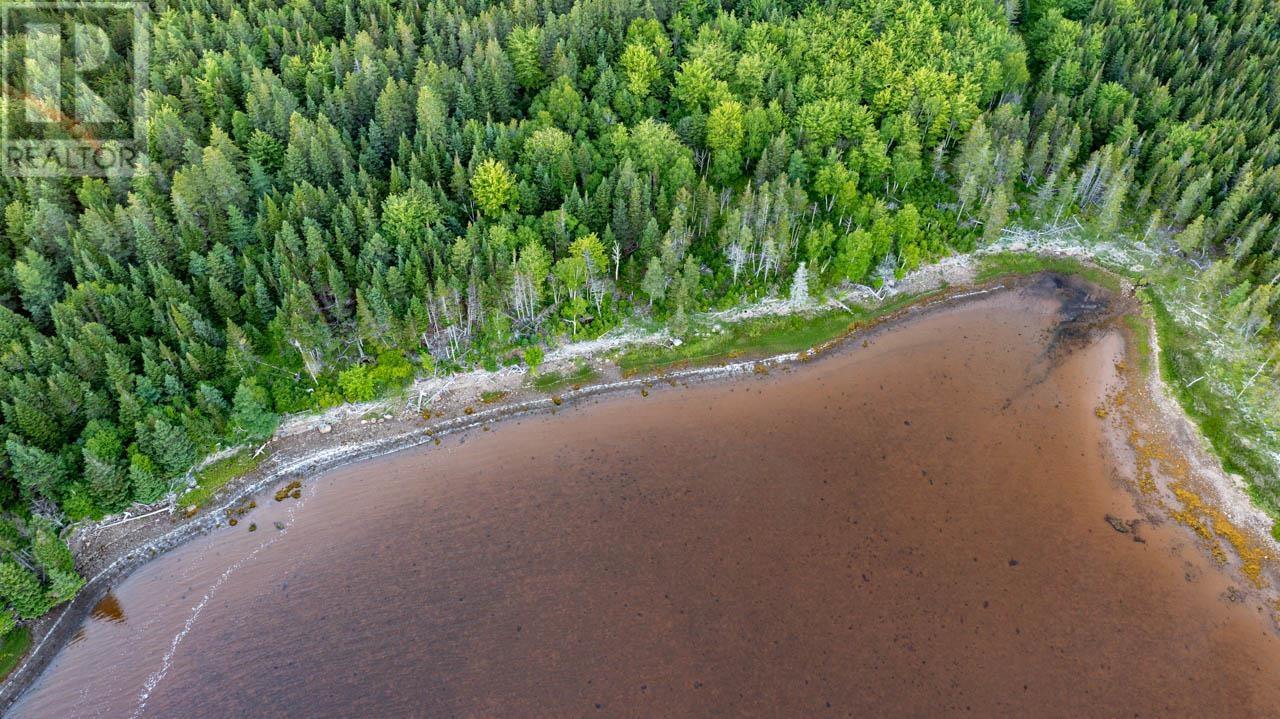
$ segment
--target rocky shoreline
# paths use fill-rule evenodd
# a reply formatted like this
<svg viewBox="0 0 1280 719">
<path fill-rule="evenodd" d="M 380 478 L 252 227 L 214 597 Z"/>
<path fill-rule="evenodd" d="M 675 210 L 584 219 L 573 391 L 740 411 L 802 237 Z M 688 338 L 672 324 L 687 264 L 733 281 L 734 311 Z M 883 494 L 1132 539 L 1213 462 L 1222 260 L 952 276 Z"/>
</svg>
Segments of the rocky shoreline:
<svg viewBox="0 0 1280 719">
<path fill-rule="evenodd" d="M 0 687 L 0 710 L 7 710 L 48 665 L 111 586 L 154 557 L 225 524 L 228 511 L 271 486 L 294 478 L 311 476 L 337 467 L 437 441 L 440 436 L 480 428 L 495 421 L 541 412 L 555 413 L 563 405 L 600 395 L 629 391 L 643 392 L 657 382 L 686 383 L 733 377 L 805 361 L 851 337 L 888 330 L 900 318 L 944 303 L 960 301 L 1005 287 L 998 280 L 975 286 L 971 264 L 964 261 L 909 277 L 894 294 L 933 294 L 887 314 L 846 336 L 809 351 L 668 372 L 660 375 L 624 379 L 616 365 L 600 357 L 601 352 L 559 352 L 560 358 L 589 359 L 600 376 L 594 383 L 551 395 L 525 387 L 524 376 L 499 373 L 471 373 L 471 381 L 445 384 L 430 402 L 433 419 L 425 419 L 412 396 L 401 399 L 392 413 L 384 403 L 291 419 L 263 449 L 268 454 L 254 470 L 228 483 L 193 516 L 162 512 L 123 523 L 89 525 L 77 531 L 70 541 L 87 584 L 77 597 L 32 625 L 33 648 Z M 506 392 L 500 404 L 485 405 L 481 397 L 483 393 Z M 1202 447 L 1187 447 L 1187 451 L 1202 453 Z M 1146 380 L 1161 383 L 1157 373 Z M 1199 444 L 1194 435 L 1182 439 Z"/>
<path fill-rule="evenodd" d="M 433 420 L 424 419 L 412 397 L 399 400 L 393 413 L 384 401 L 289 419 L 264 448 L 268 454 L 255 469 L 227 483 L 192 517 L 175 510 L 113 524 L 113 517 L 77 530 L 69 541 L 86 584 L 75 598 L 31 624 L 32 648 L 0 687 L 0 711 L 7 710 L 44 669 L 112 586 L 149 560 L 227 523 L 225 514 L 250 497 L 290 478 L 310 476 L 348 464 L 434 442 L 440 436 L 479 428 L 490 422 L 540 412 L 554 413 L 564 404 L 604 394 L 632 390 L 641 392 L 659 381 L 686 383 L 719 379 L 758 372 L 763 368 L 793 363 L 815 355 L 818 349 L 624 379 L 617 366 L 599 356 L 618 347 L 610 345 L 582 353 L 571 344 L 557 353 L 563 362 L 588 358 L 600 376 L 595 382 L 552 395 L 524 387 L 522 374 L 513 378 L 500 371 L 470 373 L 471 381 L 454 383 L 431 403 Z M 935 295 L 886 314 L 859 330 L 859 334 L 883 330 L 897 319 L 942 302 L 984 294 L 992 288 L 948 284 L 969 276 L 968 263 L 940 272 L 936 267 L 902 283 L 892 295 L 924 293 L 947 286 L 942 295 Z M 484 406 L 482 393 L 508 391 L 500 404 Z"/>
</svg>

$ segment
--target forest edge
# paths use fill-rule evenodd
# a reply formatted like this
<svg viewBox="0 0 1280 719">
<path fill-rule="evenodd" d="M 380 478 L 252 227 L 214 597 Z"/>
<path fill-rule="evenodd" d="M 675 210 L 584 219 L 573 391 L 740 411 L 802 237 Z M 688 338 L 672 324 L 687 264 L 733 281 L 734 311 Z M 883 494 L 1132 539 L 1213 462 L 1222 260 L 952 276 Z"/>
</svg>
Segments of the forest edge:
<svg viewBox="0 0 1280 719">
<path fill-rule="evenodd" d="M 593 340 L 569 344 L 550 354 L 542 374 L 568 372 L 567 390 L 540 388 L 521 372 L 477 370 L 447 379 L 423 416 L 422 395 L 402 390 L 393 397 L 286 418 L 270 441 L 260 447 L 230 448 L 215 454 L 216 461 L 247 470 L 229 474 L 192 513 L 177 505 L 169 511 L 142 511 L 122 522 L 120 514 L 74 527 L 67 537 L 86 584 L 74 598 L 27 625 L 29 642 L 0 687 L 0 712 L 7 710 L 44 670 L 110 588 L 146 562 L 201 535 L 226 525 L 235 508 L 273 485 L 291 478 L 307 478 L 346 465 L 434 442 L 446 435 L 487 428 L 494 422 L 536 413 L 552 413 L 576 400 L 629 391 L 645 394 L 659 383 L 684 384 L 753 375 L 809 361 L 825 351 L 888 329 L 919 311 L 999 291 L 1045 273 L 1077 276 L 1112 293 L 1139 298 L 1141 313 L 1125 314 L 1125 353 L 1150 402 L 1180 437 L 1177 450 L 1189 456 L 1207 481 L 1209 502 L 1244 527 L 1251 539 L 1266 544 L 1267 577 L 1280 578 L 1272 564 L 1280 546 L 1270 533 L 1272 519 L 1249 501 L 1245 483 L 1223 469 L 1224 461 L 1184 403 L 1187 395 L 1171 387 L 1167 363 L 1160 362 L 1164 333 L 1177 330 L 1170 320 L 1164 327 L 1140 273 L 1074 253 L 1043 250 L 961 254 L 918 269 L 873 296 L 873 304 L 851 304 L 849 294 L 802 306 L 771 299 L 733 312 L 707 313 L 702 318 L 716 333 L 757 322 L 765 329 L 746 342 L 732 340 L 715 354 L 687 357 L 662 329 L 651 336 L 631 335 L 620 341 Z M 771 329 L 769 319 L 825 317 L 820 338 Z M 868 289 L 855 287 L 854 295 L 866 300 Z M 207 457 L 195 471 L 215 464 Z M 588 381 L 571 383 L 575 375 Z"/>
</svg>

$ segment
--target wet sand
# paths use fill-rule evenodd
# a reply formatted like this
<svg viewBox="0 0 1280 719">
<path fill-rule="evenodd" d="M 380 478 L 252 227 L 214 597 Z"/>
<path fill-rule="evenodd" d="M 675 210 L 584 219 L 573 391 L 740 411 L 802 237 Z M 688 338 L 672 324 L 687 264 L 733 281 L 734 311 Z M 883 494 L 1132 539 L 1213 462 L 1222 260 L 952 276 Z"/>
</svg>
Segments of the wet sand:
<svg viewBox="0 0 1280 719">
<path fill-rule="evenodd" d="M 1233 578 L 1213 565 L 1182 526 L 1138 523 L 1137 534 L 1117 532 L 1104 518 L 1141 516 L 1105 450 L 1105 423 L 1097 415 L 1124 349 L 1118 333 L 1081 335 L 1060 322 L 1078 306 L 1079 294 L 1046 281 L 927 312 L 810 363 L 735 382 L 679 387 L 598 399 L 553 415 L 515 420 L 304 480 L 301 499 L 276 503 L 268 491 L 241 520 L 146 564 L 120 584 L 14 708 L 11 716 L 919 716 L 923 715 L 1156 716 L 1272 714 L 1280 704 L 1280 644 L 1256 605 L 1222 600 Z"/>
</svg>

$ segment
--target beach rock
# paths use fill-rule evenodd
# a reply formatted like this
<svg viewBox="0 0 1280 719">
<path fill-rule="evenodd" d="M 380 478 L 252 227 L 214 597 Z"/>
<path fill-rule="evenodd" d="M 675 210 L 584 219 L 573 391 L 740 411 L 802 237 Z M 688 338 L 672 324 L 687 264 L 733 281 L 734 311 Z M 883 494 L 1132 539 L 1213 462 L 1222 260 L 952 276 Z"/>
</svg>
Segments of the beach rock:
<svg viewBox="0 0 1280 719">
<path fill-rule="evenodd" d="M 332 431 L 332 426 L 329 424 L 323 424 L 318 427 L 318 432 L 322 434 L 326 434 Z"/>
<path fill-rule="evenodd" d="M 278 530 L 284 530 L 286 525 L 283 522 L 279 521 L 274 521 L 274 527 Z"/>
<path fill-rule="evenodd" d="M 275 492 L 274 497 L 277 502 L 283 502 L 292 495 L 295 499 L 300 497 L 300 490 L 301 482 L 298 480 L 293 480 L 288 484 Z"/>
<path fill-rule="evenodd" d="M 1117 532 L 1124 534 L 1131 533 L 1131 526 L 1123 520 L 1110 514 L 1105 514 L 1105 521 Z"/>
</svg>

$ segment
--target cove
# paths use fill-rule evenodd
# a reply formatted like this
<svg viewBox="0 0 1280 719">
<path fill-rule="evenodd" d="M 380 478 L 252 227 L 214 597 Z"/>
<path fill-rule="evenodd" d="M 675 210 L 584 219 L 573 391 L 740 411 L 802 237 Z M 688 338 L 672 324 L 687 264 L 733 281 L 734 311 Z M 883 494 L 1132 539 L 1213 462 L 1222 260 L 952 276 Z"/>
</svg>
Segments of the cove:
<svg viewBox="0 0 1280 719">
<path fill-rule="evenodd" d="M 141 566 L 113 590 L 10 713 L 19 717 L 176 716 L 585 716 L 1260 715 L 1280 707 L 1280 644 L 1257 606 L 1222 599 L 1235 580 L 1200 549 L 1190 530 L 1146 517 L 1113 457 L 1099 409 L 1115 386 L 1125 351 L 1123 335 L 1098 317 L 1108 299 L 1076 282 L 1045 276 L 1017 287 L 925 309 L 847 342 L 812 361 L 735 380 L 601 396 L 555 413 L 520 418 L 302 480 L 300 498 L 263 493 L 245 517 Z"/>
</svg>

